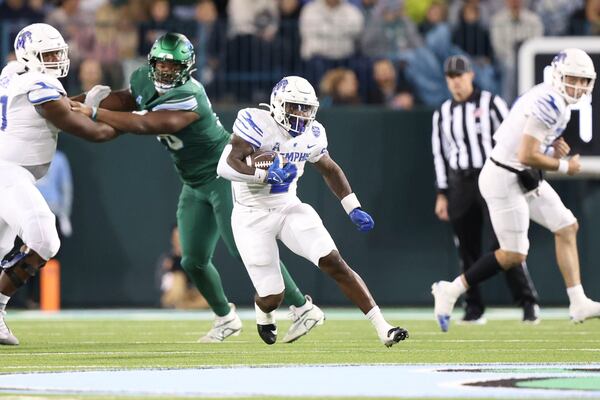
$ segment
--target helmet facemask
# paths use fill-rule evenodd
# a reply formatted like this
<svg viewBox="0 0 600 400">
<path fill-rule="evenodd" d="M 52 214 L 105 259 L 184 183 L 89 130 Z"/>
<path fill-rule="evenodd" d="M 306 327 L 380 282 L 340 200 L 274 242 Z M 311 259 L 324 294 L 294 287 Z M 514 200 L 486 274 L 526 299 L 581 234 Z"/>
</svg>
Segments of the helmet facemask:
<svg viewBox="0 0 600 400">
<path fill-rule="evenodd" d="M 193 45 L 185 35 L 169 32 L 158 38 L 153 45 L 148 55 L 149 71 L 148 75 L 153 82 L 156 90 L 162 94 L 169 90 L 184 84 L 189 80 L 194 69 L 195 61 L 195 55 Z M 166 64 L 157 68 L 158 62 Z"/>
<path fill-rule="evenodd" d="M 183 84 L 189 79 L 192 66 L 185 63 L 169 60 L 154 58 L 150 58 L 149 62 L 150 68 L 150 75 L 155 87 L 159 92 L 166 91 Z M 156 66 L 157 62 L 170 63 L 172 68 L 169 70 L 161 70 Z"/>
<path fill-rule="evenodd" d="M 296 76 L 287 76 L 280 80 L 272 89 L 269 107 L 273 118 L 290 136 L 295 137 L 302 134 L 308 130 L 311 124 L 315 119 L 319 104 L 316 94 L 312 86 L 306 79 Z"/>
<path fill-rule="evenodd" d="M 284 107 L 285 111 L 284 126 L 291 136 L 295 137 L 305 132 L 315 118 L 318 106 L 289 102 L 285 102 Z"/>
<path fill-rule="evenodd" d="M 68 57 L 68 46 L 66 46 L 61 48 L 45 50 L 42 52 L 38 52 L 37 58 L 44 69 L 41 72 L 55 76 L 57 78 L 62 78 L 67 76 L 70 65 L 70 61 Z M 50 58 L 55 58 L 57 61 L 46 61 Z"/>
<path fill-rule="evenodd" d="M 595 79 L 587 77 L 581 77 L 569 75 L 563 75 L 561 81 L 563 89 L 563 95 L 569 104 L 573 104 L 578 102 L 582 97 L 586 96 L 590 96 L 594 86 Z M 571 83 L 567 81 L 576 81 L 578 77 L 579 78 L 584 78 L 584 85 Z M 573 95 L 570 95 L 568 89 L 571 89 Z"/>
</svg>

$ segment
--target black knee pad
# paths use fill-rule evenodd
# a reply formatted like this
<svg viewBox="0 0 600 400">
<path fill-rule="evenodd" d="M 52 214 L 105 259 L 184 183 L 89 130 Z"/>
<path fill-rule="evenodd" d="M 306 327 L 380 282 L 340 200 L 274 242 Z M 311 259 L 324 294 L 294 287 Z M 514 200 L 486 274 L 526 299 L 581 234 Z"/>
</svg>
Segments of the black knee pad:
<svg viewBox="0 0 600 400">
<path fill-rule="evenodd" d="M 41 268 L 45 265 L 46 261 L 41 262 L 37 265 L 32 264 L 32 255 L 28 252 L 18 252 L 14 257 L 9 260 L 7 260 L 1 265 L 2 269 L 7 275 L 15 287 L 15 288 L 19 288 L 25 284 L 28 280 L 30 278 L 36 275 L 40 268 Z M 24 272 L 24 274 L 17 274 L 18 271 Z"/>
</svg>

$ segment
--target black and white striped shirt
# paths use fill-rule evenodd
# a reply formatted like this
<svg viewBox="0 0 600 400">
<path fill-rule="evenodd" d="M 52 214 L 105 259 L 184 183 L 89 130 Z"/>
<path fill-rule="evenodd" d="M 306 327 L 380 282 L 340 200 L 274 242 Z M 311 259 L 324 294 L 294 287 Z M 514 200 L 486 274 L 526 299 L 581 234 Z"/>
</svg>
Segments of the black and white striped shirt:
<svg viewBox="0 0 600 400">
<path fill-rule="evenodd" d="M 471 96 L 463 102 L 457 102 L 452 99 L 447 100 L 434 112 L 432 122 L 432 146 L 437 190 L 444 192 L 448 187 L 448 170 L 465 171 L 481 169 L 485 161 L 489 156 L 494 145 L 492 137 L 508 113 L 508 107 L 503 99 L 487 91 L 475 88 Z"/>
</svg>

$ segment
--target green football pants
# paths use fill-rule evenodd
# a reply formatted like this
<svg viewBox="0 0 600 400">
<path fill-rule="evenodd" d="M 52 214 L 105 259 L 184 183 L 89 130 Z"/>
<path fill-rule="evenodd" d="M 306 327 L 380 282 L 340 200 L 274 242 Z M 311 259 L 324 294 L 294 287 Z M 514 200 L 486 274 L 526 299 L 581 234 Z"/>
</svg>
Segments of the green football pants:
<svg viewBox="0 0 600 400">
<path fill-rule="evenodd" d="M 177 220 L 182 251 L 182 267 L 205 298 L 217 316 L 225 316 L 230 310 L 220 277 L 212 261 L 213 254 L 219 237 L 222 238 L 230 254 L 235 258 L 241 261 L 233 236 L 231 225 L 231 216 L 233 205 L 230 181 L 220 178 L 194 189 L 187 185 L 183 185 L 179 200 L 177 212 Z M 302 306 L 306 300 L 282 262 L 281 269 L 285 284 L 285 302 L 295 306 Z"/>
</svg>

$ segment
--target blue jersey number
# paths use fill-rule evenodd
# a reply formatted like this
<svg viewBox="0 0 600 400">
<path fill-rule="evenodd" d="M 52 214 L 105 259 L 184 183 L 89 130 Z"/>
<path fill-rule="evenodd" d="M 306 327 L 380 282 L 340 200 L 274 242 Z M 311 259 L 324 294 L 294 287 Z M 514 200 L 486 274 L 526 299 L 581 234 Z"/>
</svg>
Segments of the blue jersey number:
<svg viewBox="0 0 600 400">
<path fill-rule="evenodd" d="M 284 184 L 275 184 L 271 185 L 271 188 L 270 193 L 272 194 L 279 193 L 283 193 L 288 192 L 290 184 L 291 183 L 286 183 Z"/>
<path fill-rule="evenodd" d="M 4 95 L 6 96 L 0 96 L 1 119 L 0 131 L 5 131 L 5 130 L 7 126 L 7 112 L 8 96 Z"/>
</svg>

